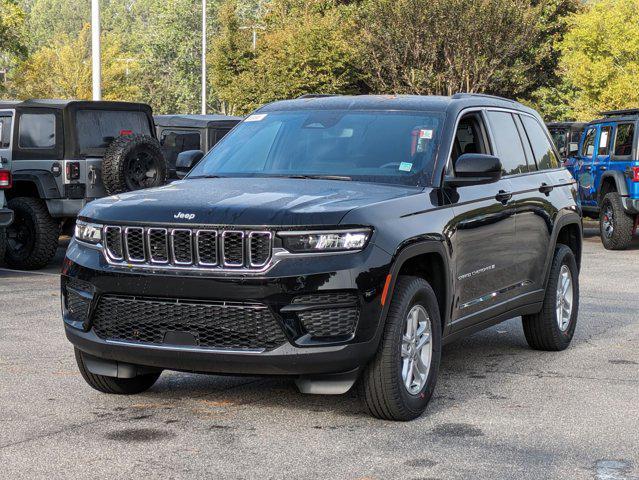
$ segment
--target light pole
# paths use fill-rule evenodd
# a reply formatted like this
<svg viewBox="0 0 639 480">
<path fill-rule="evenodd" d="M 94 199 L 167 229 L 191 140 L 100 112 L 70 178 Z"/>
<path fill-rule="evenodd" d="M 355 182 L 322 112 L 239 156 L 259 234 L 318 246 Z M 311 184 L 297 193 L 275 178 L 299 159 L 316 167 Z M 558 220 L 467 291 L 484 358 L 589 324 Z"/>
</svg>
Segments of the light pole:
<svg viewBox="0 0 639 480">
<path fill-rule="evenodd" d="M 99 0 L 92 0 L 92 15 L 91 19 L 92 33 L 92 92 L 93 100 L 97 101 L 101 100 L 101 58 L 100 35 L 100 21 Z"/>
<path fill-rule="evenodd" d="M 257 30 L 264 30 L 267 28 L 261 25 L 251 25 L 249 26 L 242 26 L 238 28 L 241 30 L 252 30 L 252 50 L 254 51 L 256 50 L 257 42 Z"/>
<path fill-rule="evenodd" d="M 206 86 L 207 82 L 206 75 L 206 50 L 207 46 L 206 35 L 206 0 L 202 0 L 202 47 L 201 70 L 201 112 L 204 116 L 207 112 L 207 97 Z"/>
</svg>

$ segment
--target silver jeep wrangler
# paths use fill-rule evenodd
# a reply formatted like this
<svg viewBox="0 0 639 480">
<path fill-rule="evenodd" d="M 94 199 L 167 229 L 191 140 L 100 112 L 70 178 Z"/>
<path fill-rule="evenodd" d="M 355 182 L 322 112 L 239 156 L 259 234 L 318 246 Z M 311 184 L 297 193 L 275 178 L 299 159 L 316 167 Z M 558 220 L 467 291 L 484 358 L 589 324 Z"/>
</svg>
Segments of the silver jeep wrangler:
<svg viewBox="0 0 639 480">
<path fill-rule="evenodd" d="M 60 233 L 72 229 L 77 214 L 86 204 L 94 199 L 123 192 L 162 185 L 166 181 L 167 167 L 156 137 L 151 107 L 141 103 L 49 100 L 28 100 L 21 102 L 0 101 L 0 117 L 3 133 L 0 155 L 5 163 L 0 168 L 10 168 L 13 184 L 11 189 L 5 190 L 9 208 L 13 213 L 13 222 L 6 228 L 6 251 L 3 258 L 10 267 L 24 269 L 36 269 L 46 266 L 56 253 Z M 4 215 L 0 215 L 0 227 Z"/>
</svg>

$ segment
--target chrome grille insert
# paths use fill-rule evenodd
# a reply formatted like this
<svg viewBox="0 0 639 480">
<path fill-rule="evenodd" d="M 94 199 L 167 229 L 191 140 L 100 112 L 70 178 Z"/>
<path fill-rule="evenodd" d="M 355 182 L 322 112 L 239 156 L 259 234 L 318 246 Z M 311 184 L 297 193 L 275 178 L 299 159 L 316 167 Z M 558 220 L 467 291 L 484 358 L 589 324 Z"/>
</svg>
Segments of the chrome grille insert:
<svg viewBox="0 0 639 480">
<path fill-rule="evenodd" d="M 179 228 L 171 229 L 157 226 L 141 227 L 125 227 L 108 225 L 104 227 L 105 240 L 104 245 L 104 253 L 110 264 L 117 265 L 137 264 L 141 266 L 147 265 L 152 268 L 203 269 L 230 271 L 263 271 L 269 266 L 273 256 L 273 232 L 266 231 Z"/>
</svg>

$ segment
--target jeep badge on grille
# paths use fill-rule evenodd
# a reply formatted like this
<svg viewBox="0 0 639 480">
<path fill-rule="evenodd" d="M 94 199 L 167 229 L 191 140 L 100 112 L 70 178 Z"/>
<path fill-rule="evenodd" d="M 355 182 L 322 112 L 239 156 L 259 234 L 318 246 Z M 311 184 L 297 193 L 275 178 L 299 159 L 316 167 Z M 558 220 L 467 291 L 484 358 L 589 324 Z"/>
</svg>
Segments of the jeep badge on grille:
<svg viewBox="0 0 639 480">
<path fill-rule="evenodd" d="M 182 219 L 191 220 L 195 218 L 195 214 L 191 213 L 187 213 L 179 212 L 173 216 L 176 219 Z"/>
</svg>

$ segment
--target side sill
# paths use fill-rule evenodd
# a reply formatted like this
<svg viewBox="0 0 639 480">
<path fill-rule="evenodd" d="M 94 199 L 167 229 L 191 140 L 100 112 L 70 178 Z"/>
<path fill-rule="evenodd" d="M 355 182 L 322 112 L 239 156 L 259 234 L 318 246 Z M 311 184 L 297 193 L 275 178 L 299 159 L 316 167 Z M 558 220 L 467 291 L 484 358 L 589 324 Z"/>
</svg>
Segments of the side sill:
<svg viewBox="0 0 639 480">
<path fill-rule="evenodd" d="M 509 310 L 497 316 L 451 333 L 443 338 L 443 344 L 445 345 L 461 339 L 465 337 L 513 318 L 520 316 L 538 313 L 542 309 L 543 302 L 537 302 L 522 306 Z"/>
</svg>

